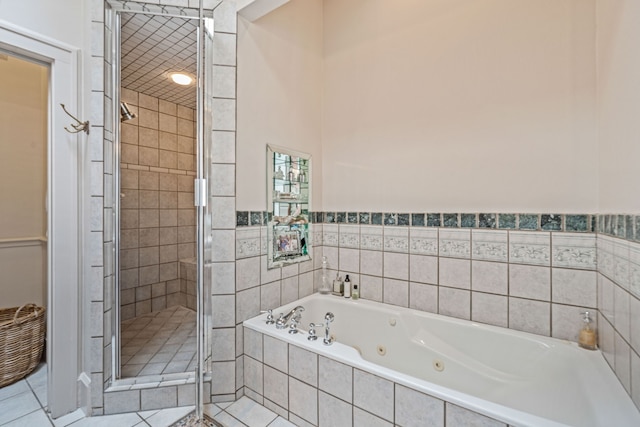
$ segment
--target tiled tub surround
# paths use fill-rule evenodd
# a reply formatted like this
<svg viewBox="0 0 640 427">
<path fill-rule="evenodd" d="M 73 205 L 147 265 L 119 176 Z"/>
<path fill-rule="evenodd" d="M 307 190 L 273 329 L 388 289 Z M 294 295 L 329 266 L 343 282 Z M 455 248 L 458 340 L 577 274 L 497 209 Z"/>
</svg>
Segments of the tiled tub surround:
<svg viewBox="0 0 640 427">
<path fill-rule="evenodd" d="M 305 307 L 302 317 L 303 330 L 309 322 L 322 320 L 327 310 L 335 314 L 330 330 L 336 341 L 330 346 L 323 345 L 321 336 L 317 341 L 309 341 L 305 332 L 292 335 L 265 323 L 266 315 L 261 315 L 245 322 L 245 383 L 247 395 L 299 425 L 352 425 L 353 411 L 357 408 L 379 418 L 380 423 L 391 422 L 397 425 L 484 425 L 494 419 L 489 425 L 571 426 L 632 425 L 640 424 L 640 414 L 607 365 L 600 352 L 587 351 L 561 340 L 529 334 L 369 301 L 353 301 L 333 296 L 315 294 L 280 308 L 276 312 L 287 312 L 297 305 Z M 451 404 L 465 408 L 466 422 L 448 416 Z M 433 364 L 440 362 L 444 369 L 440 371 Z M 599 387 L 587 387 L 591 382 Z"/>
<path fill-rule="evenodd" d="M 179 304 L 186 305 L 186 292 L 182 292 L 178 260 L 195 257 L 196 224 L 195 209 L 193 205 L 193 187 L 195 172 L 195 133 L 194 110 L 150 96 L 123 88 L 120 95 L 137 115 L 135 119 L 121 123 L 121 143 L 120 278 L 121 319 L 125 320 Z"/>
</svg>

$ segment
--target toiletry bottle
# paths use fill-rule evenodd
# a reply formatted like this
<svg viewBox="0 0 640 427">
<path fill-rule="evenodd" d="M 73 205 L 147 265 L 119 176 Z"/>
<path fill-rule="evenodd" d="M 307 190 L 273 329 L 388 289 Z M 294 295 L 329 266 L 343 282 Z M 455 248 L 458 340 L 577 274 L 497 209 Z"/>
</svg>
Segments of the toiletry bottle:
<svg viewBox="0 0 640 427">
<path fill-rule="evenodd" d="M 597 350 L 597 342 L 596 331 L 592 328 L 590 324 L 592 321 L 589 313 L 590 312 L 586 311 L 582 313 L 583 317 L 583 326 L 579 333 L 578 343 L 580 347 L 591 350 Z"/>
<path fill-rule="evenodd" d="M 341 295 L 343 287 L 342 286 L 342 282 L 338 274 L 339 273 L 336 273 L 336 277 L 334 281 L 333 282 L 333 293 Z"/>
<path fill-rule="evenodd" d="M 322 281 L 319 287 L 319 293 L 323 294 L 327 294 L 331 292 L 331 288 L 329 283 L 328 272 L 328 264 L 327 257 L 323 255 L 322 262 Z"/>
<path fill-rule="evenodd" d="M 351 298 L 354 300 L 360 299 L 359 298 L 359 287 L 357 283 L 353 283 L 352 288 Z"/>
<path fill-rule="evenodd" d="M 349 277 L 349 275 L 347 274 L 344 281 L 344 291 L 343 296 L 346 298 L 351 298 L 351 291 L 352 291 L 351 287 L 351 283 Z"/>
</svg>

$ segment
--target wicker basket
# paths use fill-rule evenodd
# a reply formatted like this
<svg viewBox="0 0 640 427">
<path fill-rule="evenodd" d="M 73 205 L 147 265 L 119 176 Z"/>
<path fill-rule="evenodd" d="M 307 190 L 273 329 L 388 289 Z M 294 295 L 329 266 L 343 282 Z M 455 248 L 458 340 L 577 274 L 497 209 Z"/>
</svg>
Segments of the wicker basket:
<svg viewBox="0 0 640 427">
<path fill-rule="evenodd" d="M 45 308 L 32 304 L 26 304 L 20 307 L 0 309 L 0 387 L 10 384 L 23 378 L 33 371 L 40 361 L 44 345 L 45 325 Z"/>
</svg>

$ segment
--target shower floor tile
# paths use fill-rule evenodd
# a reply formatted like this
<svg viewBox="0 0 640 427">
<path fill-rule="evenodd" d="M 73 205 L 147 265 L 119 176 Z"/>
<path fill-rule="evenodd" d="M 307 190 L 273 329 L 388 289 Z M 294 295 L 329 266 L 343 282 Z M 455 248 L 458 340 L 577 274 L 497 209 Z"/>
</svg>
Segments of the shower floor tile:
<svg viewBox="0 0 640 427">
<path fill-rule="evenodd" d="M 196 355 L 196 312 L 181 306 L 176 306 L 121 322 L 121 359 L 122 363 L 121 370 L 122 377 L 134 377 L 140 375 L 149 375 L 185 372 L 189 370 Z"/>
</svg>

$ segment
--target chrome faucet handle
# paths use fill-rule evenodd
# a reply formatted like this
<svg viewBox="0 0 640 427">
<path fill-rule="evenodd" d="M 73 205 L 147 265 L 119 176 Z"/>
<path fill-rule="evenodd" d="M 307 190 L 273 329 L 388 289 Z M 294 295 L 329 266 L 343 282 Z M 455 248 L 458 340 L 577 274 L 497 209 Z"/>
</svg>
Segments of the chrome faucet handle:
<svg viewBox="0 0 640 427">
<path fill-rule="evenodd" d="M 300 319 L 299 316 L 298 316 L 291 318 L 291 323 L 289 324 L 289 328 L 288 333 L 291 334 L 297 334 L 299 331 L 297 327 Z"/>
<path fill-rule="evenodd" d="M 326 345 L 332 345 L 335 339 L 331 336 L 330 331 L 330 323 L 334 321 L 335 317 L 333 313 L 329 312 L 327 312 L 325 316 L 325 336 L 322 342 Z"/>
<path fill-rule="evenodd" d="M 276 328 L 279 329 L 284 329 L 286 325 L 286 321 L 283 313 L 280 313 L 279 317 L 276 322 Z"/>
<path fill-rule="evenodd" d="M 259 312 L 262 313 L 268 313 L 266 320 L 266 324 L 271 325 L 269 324 L 274 324 L 275 322 L 273 315 L 273 310 L 271 309 L 267 309 L 269 310 L 263 310 Z"/>
<path fill-rule="evenodd" d="M 309 326 L 308 337 L 306 338 L 310 341 L 316 341 L 318 337 L 316 333 L 315 327 L 321 327 L 325 325 L 322 323 L 310 323 Z"/>
</svg>

